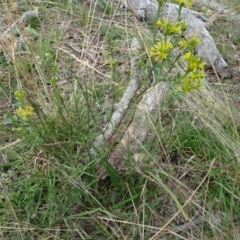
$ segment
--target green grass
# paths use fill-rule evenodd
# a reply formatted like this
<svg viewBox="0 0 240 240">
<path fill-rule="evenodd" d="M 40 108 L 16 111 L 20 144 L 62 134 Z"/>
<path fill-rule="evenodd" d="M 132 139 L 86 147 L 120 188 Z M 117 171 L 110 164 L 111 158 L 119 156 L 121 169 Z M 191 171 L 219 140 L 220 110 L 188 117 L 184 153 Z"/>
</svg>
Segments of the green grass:
<svg viewBox="0 0 240 240">
<path fill-rule="evenodd" d="M 43 1 L 39 3 L 20 1 L 16 9 L 10 2 L 7 6 L 3 0 L 0 5 L 2 15 L 0 23 L 1 31 L 7 27 L 8 17 L 17 18 L 16 12 L 20 15 L 36 6 L 39 6 L 40 16 L 38 21 L 31 24 L 33 35 L 28 36 L 30 43 L 27 48 L 16 52 L 14 62 L 8 62 L 4 54 L 0 53 L 0 190 L 0 239 L 7 239 L 177 239 L 238 239 L 234 229 L 239 224 L 240 206 L 239 124 L 240 114 L 238 106 L 233 100 L 238 91 L 237 83 L 233 94 L 228 94 L 229 80 L 223 85 L 216 76 L 206 75 L 216 83 L 205 83 L 205 88 L 185 94 L 178 94 L 173 86 L 168 91 L 164 100 L 149 118 L 147 137 L 136 152 L 129 148 L 126 149 L 123 161 L 127 161 L 128 169 L 123 172 L 118 172 L 108 164 L 108 155 L 116 148 L 116 143 L 107 143 L 96 150 L 97 154 L 92 153 L 93 140 L 100 134 L 108 122 L 132 75 L 130 60 L 133 54 L 129 49 L 132 38 L 137 36 L 146 47 L 152 40 L 153 33 L 141 23 L 130 21 L 131 14 L 105 1 L 101 5 L 85 4 L 80 1 Z M 152 71 L 152 64 L 146 54 L 147 49 L 143 47 L 140 53 L 142 81 L 139 91 L 140 97 L 153 83 L 164 78 Z M 13 93 L 17 90 L 23 90 L 25 94 L 24 103 L 33 106 L 34 114 L 27 122 L 17 116 L 16 109 L 23 104 Z M 204 222 L 187 231 L 173 232 L 174 228 L 197 216 L 203 216 Z M 105 167 L 110 176 L 102 180 L 98 180 L 98 169 L 101 165 Z M 225 33 L 218 25 L 218 21 L 211 31 L 216 38 Z M 228 56 L 227 42 L 218 42 L 223 55 Z M 140 166 L 134 161 L 136 153 L 141 156 L 142 162 Z M 139 101 L 137 97 L 129 110 L 130 113 Z M 236 42 L 231 42 L 238 50 L 240 45 L 236 35 Z M 79 52 L 86 48 L 87 53 Z"/>
</svg>

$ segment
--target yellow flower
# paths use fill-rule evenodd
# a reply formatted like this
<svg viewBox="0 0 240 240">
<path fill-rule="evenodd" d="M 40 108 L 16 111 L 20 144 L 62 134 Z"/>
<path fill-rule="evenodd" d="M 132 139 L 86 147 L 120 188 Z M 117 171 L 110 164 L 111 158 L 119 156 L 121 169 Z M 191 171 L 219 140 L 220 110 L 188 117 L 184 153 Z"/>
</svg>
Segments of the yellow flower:
<svg viewBox="0 0 240 240">
<path fill-rule="evenodd" d="M 178 4 L 183 6 L 184 5 L 188 7 L 191 7 L 193 4 L 194 0 L 177 0 L 177 2 Z"/>
<path fill-rule="evenodd" d="M 191 72 L 181 80 L 181 84 L 178 87 L 178 89 L 184 92 L 187 92 L 191 90 L 198 89 L 202 86 L 202 80 L 205 76 L 205 75 L 204 71 L 193 71 Z"/>
<path fill-rule="evenodd" d="M 199 79 L 203 79 L 205 76 L 205 72 L 202 70 L 198 71 L 192 71 L 189 75 L 189 77 L 192 79 L 196 79 L 194 80 Z"/>
<path fill-rule="evenodd" d="M 188 60 L 188 70 L 193 70 L 191 71 L 198 69 L 204 69 L 205 65 L 205 64 L 200 57 L 193 55 L 193 53 L 191 52 L 187 52 L 183 57 L 187 62 Z"/>
<path fill-rule="evenodd" d="M 162 28 L 163 28 L 165 34 L 167 35 L 177 33 L 181 31 L 182 30 L 182 26 L 180 22 L 176 22 L 176 23 L 169 21 L 165 18 L 161 18 L 163 19 L 157 21 L 156 24 L 158 26 Z"/>
<path fill-rule="evenodd" d="M 168 51 L 172 49 L 173 47 L 172 43 L 165 41 L 161 41 L 159 42 L 153 46 L 151 47 L 150 52 L 150 56 L 153 57 L 154 61 L 158 61 L 160 59 L 166 59 L 168 54 Z"/>
<path fill-rule="evenodd" d="M 27 105 L 23 107 L 19 107 L 16 111 L 17 116 L 21 117 L 24 121 L 28 120 L 26 119 L 32 116 L 33 114 L 33 108 L 31 106 Z"/>
<path fill-rule="evenodd" d="M 191 59 L 192 53 L 193 52 L 188 52 L 184 54 L 183 58 L 188 61 Z"/>
<path fill-rule="evenodd" d="M 196 36 L 198 35 L 195 35 L 191 38 L 187 37 L 186 36 L 184 40 L 180 41 L 179 40 L 179 44 L 178 42 L 179 46 L 188 48 L 189 50 L 193 50 L 197 45 L 201 43 L 201 40 Z"/>
<path fill-rule="evenodd" d="M 22 101 L 24 98 L 25 92 L 24 91 L 20 91 L 16 90 L 14 93 L 15 97 L 20 101 Z"/>
<path fill-rule="evenodd" d="M 203 69 L 204 69 L 205 63 L 198 57 L 194 56 L 194 59 L 193 57 L 189 63 L 189 66 L 188 66 L 190 70 Z"/>
</svg>

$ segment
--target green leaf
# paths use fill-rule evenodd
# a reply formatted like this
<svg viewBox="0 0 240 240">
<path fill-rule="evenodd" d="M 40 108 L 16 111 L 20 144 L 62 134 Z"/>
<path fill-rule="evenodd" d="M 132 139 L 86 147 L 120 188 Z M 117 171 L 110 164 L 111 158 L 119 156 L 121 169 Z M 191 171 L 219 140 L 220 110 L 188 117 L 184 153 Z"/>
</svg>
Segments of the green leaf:
<svg viewBox="0 0 240 240">
<path fill-rule="evenodd" d="M 113 183 L 118 189 L 122 194 L 121 176 L 120 175 L 112 166 L 108 161 L 106 157 L 107 156 L 102 156 L 100 160 L 101 163 L 110 177 Z"/>
<path fill-rule="evenodd" d="M 13 120 L 11 116 L 8 116 L 8 117 L 4 119 L 3 124 L 4 125 L 9 125 L 13 123 Z"/>
</svg>

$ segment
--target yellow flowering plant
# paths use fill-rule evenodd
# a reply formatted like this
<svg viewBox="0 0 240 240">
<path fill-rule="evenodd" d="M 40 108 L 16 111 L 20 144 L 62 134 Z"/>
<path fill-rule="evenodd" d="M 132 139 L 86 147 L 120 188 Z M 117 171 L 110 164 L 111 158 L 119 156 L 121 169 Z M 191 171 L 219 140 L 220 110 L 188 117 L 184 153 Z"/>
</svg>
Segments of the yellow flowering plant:
<svg viewBox="0 0 240 240">
<path fill-rule="evenodd" d="M 184 40 L 179 41 L 179 46 L 188 48 L 188 49 L 192 51 L 198 44 L 201 44 L 201 40 L 198 38 L 196 34 L 194 36 L 190 38 L 191 37 L 186 36 L 184 39 Z"/>
<path fill-rule="evenodd" d="M 193 4 L 194 0 L 179 0 L 175 1 L 181 6 L 185 6 L 184 5 L 188 7 L 191 7 Z"/>
<path fill-rule="evenodd" d="M 22 107 L 18 107 L 16 111 L 17 116 L 18 116 L 24 120 L 25 121 L 30 118 L 33 114 L 33 108 L 31 106 L 27 105 L 26 105 Z"/>
<path fill-rule="evenodd" d="M 34 108 L 29 105 L 25 103 L 25 92 L 21 90 L 16 90 L 14 93 L 14 95 L 17 101 L 15 105 L 17 106 L 16 113 L 16 115 L 22 119 L 24 121 L 28 120 L 33 114 L 34 113 L 33 109 Z"/>
<path fill-rule="evenodd" d="M 188 62 L 188 66 L 187 70 L 192 71 L 196 70 L 197 69 L 204 69 L 205 65 L 205 64 L 200 57 L 199 57 L 195 55 L 193 55 L 193 52 L 188 52 L 182 57 Z"/>
<path fill-rule="evenodd" d="M 195 71 L 191 71 L 190 73 L 183 77 L 182 76 L 181 83 L 176 87 L 180 90 L 184 92 L 189 92 L 187 91 L 198 89 L 200 88 L 202 84 L 201 82 L 205 75 L 204 71 L 200 71 L 196 70 Z"/>
<path fill-rule="evenodd" d="M 169 35 L 182 32 L 186 30 L 186 21 L 180 21 L 182 22 L 176 21 L 178 22 L 172 22 L 166 19 L 167 18 L 162 18 L 162 19 L 157 21 L 156 24 L 159 27 L 163 29 L 164 33 L 164 35 Z"/>
<path fill-rule="evenodd" d="M 164 40 L 162 41 L 160 41 L 155 44 L 155 45 L 151 47 L 150 52 L 150 56 L 155 60 L 153 61 L 158 61 L 159 59 L 163 59 L 163 60 L 167 58 L 169 52 L 173 47 L 172 43 Z"/>
<path fill-rule="evenodd" d="M 194 0 L 176 0 L 177 4 L 179 5 L 178 16 L 178 21 L 180 21 L 181 12 L 183 7 L 185 6 L 189 8 L 190 7 L 193 5 Z"/>
<path fill-rule="evenodd" d="M 155 44 L 149 48 L 149 54 L 155 64 L 154 65 L 154 73 L 157 73 L 158 76 L 164 76 L 162 80 L 169 79 L 167 76 L 181 56 L 186 63 L 183 74 L 178 74 L 174 77 L 170 78 L 175 80 L 172 82 L 176 85 L 178 90 L 185 92 L 196 89 L 200 88 L 202 84 L 202 80 L 205 75 L 204 70 L 205 64 L 202 59 L 194 54 L 194 50 L 197 45 L 202 43 L 197 35 L 183 37 L 183 32 L 187 29 L 187 25 L 186 21 L 180 20 L 182 6 L 185 5 L 189 7 L 192 5 L 193 1 L 177 1 L 180 5 L 179 10 L 179 16 L 178 21 L 174 22 L 170 21 L 166 18 L 162 18 L 156 22 L 156 26 L 162 30 L 163 34 L 163 39 L 159 40 L 154 39 Z M 171 52 L 176 48 L 180 48 L 180 53 L 176 58 Z M 165 73 L 167 68 L 168 73 Z"/>
</svg>

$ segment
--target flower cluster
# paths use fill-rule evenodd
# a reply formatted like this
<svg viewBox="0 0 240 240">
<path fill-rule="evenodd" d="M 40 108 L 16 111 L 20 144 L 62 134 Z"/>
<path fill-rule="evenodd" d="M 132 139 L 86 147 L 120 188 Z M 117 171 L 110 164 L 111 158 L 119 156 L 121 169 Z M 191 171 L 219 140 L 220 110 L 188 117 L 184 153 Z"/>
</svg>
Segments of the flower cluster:
<svg viewBox="0 0 240 240">
<path fill-rule="evenodd" d="M 155 45 L 151 47 L 150 52 L 150 56 L 154 59 L 152 60 L 157 61 L 161 59 L 163 60 L 166 59 L 171 49 L 173 49 L 173 45 L 169 40 L 168 42 L 167 37 L 168 35 L 177 34 L 181 33 L 185 31 L 187 27 L 186 21 L 171 22 L 165 18 L 161 18 L 163 19 L 157 21 L 156 24 L 158 27 L 162 28 L 162 29 L 164 33 L 164 40 L 160 41 L 158 41 Z"/>
<path fill-rule="evenodd" d="M 169 21 L 165 18 L 161 18 L 163 19 L 157 21 L 156 24 L 156 25 L 160 27 L 164 30 L 164 34 L 167 35 L 173 34 L 185 31 L 187 26 L 186 23 L 186 21 L 177 22 L 173 22 Z"/>
<path fill-rule="evenodd" d="M 33 115 L 33 108 L 31 106 L 27 105 L 26 106 L 17 108 L 16 112 L 17 116 L 18 116 L 24 120 L 25 121 L 30 117 Z"/>
<path fill-rule="evenodd" d="M 191 90 L 198 89 L 201 87 L 201 82 L 205 75 L 204 70 L 205 64 L 200 57 L 197 56 L 193 54 L 194 50 L 194 49 L 197 45 L 201 43 L 201 40 L 195 35 L 191 38 L 187 37 L 183 40 L 179 42 L 179 46 L 186 48 L 187 50 L 183 57 L 186 60 L 187 64 L 187 68 L 185 71 L 185 75 L 182 77 L 180 85 L 179 84 L 178 89 L 183 90 L 181 91 L 187 92 Z"/>
<path fill-rule="evenodd" d="M 177 0 L 177 2 L 180 6 L 184 6 L 184 5 L 188 7 L 191 7 L 193 4 L 194 0 Z"/>
<path fill-rule="evenodd" d="M 182 54 L 183 58 L 186 62 L 187 66 L 182 75 L 178 74 L 175 79 L 178 89 L 184 92 L 187 92 L 191 90 L 200 88 L 202 84 L 202 80 L 205 75 L 204 70 L 205 64 L 199 56 L 194 55 L 194 50 L 197 45 L 202 43 L 199 38 L 196 34 L 190 37 L 188 36 L 182 38 L 184 32 L 187 28 L 187 22 L 181 20 L 181 10 L 184 5 L 189 7 L 193 5 L 193 0 L 177 0 L 178 4 L 180 5 L 178 15 L 179 13 L 179 20 L 175 22 L 170 21 L 165 18 L 160 19 L 156 22 L 156 26 L 160 27 L 163 32 L 163 38 L 161 41 L 157 41 L 150 49 L 149 53 L 151 58 L 156 62 L 162 60 L 160 65 L 155 65 L 160 67 L 159 71 L 163 70 L 163 65 L 166 63 L 170 70 L 177 61 Z M 178 47 L 182 48 L 181 52 L 184 52 L 174 59 L 174 55 L 170 58 L 168 57 L 172 49 Z"/>
<path fill-rule="evenodd" d="M 160 59 L 166 59 L 168 54 L 169 50 L 171 50 L 173 47 L 172 43 L 165 40 L 161 41 L 158 42 L 158 43 L 151 47 L 150 51 L 150 55 L 153 59 L 154 61 L 158 61 Z"/>
<path fill-rule="evenodd" d="M 181 83 L 182 84 L 178 85 L 178 89 L 184 92 L 187 92 L 191 90 L 198 89 L 201 87 L 202 83 L 202 79 L 204 78 L 205 74 L 203 71 L 199 71 L 195 70 L 193 72 L 192 70 L 189 74 L 182 78 Z"/>
<path fill-rule="evenodd" d="M 196 33 L 194 36 L 190 38 L 187 35 L 184 39 L 184 40 L 179 41 L 179 46 L 188 48 L 188 49 L 192 51 L 197 45 L 201 43 L 201 41 L 196 35 Z"/>
<path fill-rule="evenodd" d="M 193 53 L 189 51 L 190 52 L 188 52 L 182 57 L 187 61 L 188 65 L 187 71 L 193 71 L 198 69 L 202 70 L 203 68 L 204 70 L 205 64 L 200 57 L 199 57 L 195 55 L 193 55 Z"/>
<path fill-rule="evenodd" d="M 16 90 L 14 93 L 15 96 L 18 101 L 17 106 L 19 107 L 16 110 L 16 115 L 21 118 L 21 119 L 25 121 L 33 115 L 33 108 L 30 106 L 25 104 L 24 102 L 25 92 L 23 91 Z"/>
</svg>

